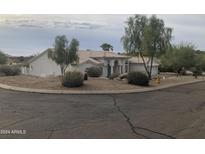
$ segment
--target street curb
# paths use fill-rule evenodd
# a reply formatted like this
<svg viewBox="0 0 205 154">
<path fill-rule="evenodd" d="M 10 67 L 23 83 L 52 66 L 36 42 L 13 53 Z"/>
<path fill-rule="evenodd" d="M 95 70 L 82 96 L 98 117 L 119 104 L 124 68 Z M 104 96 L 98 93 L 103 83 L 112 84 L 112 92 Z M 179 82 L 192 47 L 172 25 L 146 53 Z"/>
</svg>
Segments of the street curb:
<svg viewBox="0 0 205 154">
<path fill-rule="evenodd" d="M 24 92 L 34 93 L 49 94 L 60 94 L 77 95 L 97 95 L 114 94 L 121 94 L 138 93 L 148 92 L 152 91 L 164 89 L 172 87 L 178 86 L 195 83 L 200 82 L 201 82 L 205 81 L 205 79 L 197 79 L 199 80 L 190 81 L 179 83 L 172 84 L 159 86 L 157 87 L 143 87 L 140 89 L 122 90 L 98 90 L 82 91 L 78 91 L 56 90 L 38 89 L 24 88 L 12 86 L 7 85 L 0 83 L 0 88 L 8 90 Z"/>
</svg>

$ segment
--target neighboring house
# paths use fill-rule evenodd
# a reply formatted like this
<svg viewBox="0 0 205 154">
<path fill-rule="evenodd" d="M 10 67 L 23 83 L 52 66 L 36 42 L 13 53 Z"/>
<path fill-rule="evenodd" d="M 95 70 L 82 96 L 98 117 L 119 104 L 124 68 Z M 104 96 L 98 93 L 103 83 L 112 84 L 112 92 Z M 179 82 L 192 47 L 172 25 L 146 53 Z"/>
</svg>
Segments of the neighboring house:
<svg viewBox="0 0 205 154">
<path fill-rule="evenodd" d="M 72 66 L 78 69 L 84 73 L 88 67 L 96 66 L 101 67 L 103 72 L 102 77 L 107 77 L 114 73 L 119 74 L 128 73 L 126 72 L 133 71 L 143 71 L 144 66 L 139 63 L 133 58 L 130 59 L 130 57 L 112 52 L 108 51 L 91 51 L 79 50 L 78 52 L 79 60 L 79 64 L 75 66 L 76 65 Z M 60 66 L 55 63 L 55 62 L 48 58 L 48 52 L 47 50 L 35 57 L 29 61 L 27 67 L 22 67 L 22 73 L 25 74 L 39 76 L 45 77 L 46 76 L 55 75 L 53 76 L 61 75 Z M 157 74 L 158 70 L 158 65 L 156 65 L 156 69 L 157 69 L 153 75 Z"/>
<path fill-rule="evenodd" d="M 48 58 L 48 52 L 47 50 L 45 51 L 31 59 L 25 67 L 22 67 L 22 74 L 32 75 L 36 76 L 40 76 L 43 77 L 51 75 L 56 75 L 54 76 L 60 75 L 60 68 L 55 62 Z"/>
<path fill-rule="evenodd" d="M 19 65 L 23 64 L 27 62 L 35 56 L 29 56 L 25 57 L 21 56 L 12 56 L 8 55 L 8 63 L 7 61 L 8 65 Z"/>
</svg>

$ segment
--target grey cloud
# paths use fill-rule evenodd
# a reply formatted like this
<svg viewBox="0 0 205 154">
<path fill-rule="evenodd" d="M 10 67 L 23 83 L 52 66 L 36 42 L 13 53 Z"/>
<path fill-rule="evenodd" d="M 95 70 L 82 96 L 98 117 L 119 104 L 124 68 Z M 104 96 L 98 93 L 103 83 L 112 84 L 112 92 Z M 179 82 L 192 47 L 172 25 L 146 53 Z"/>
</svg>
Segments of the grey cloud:
<svg viewBox="0 0 205 154">
<path fill-rule="evenodd" d="M 204 42 L 205 38 L 205 15 L 197 14 L 196 15 L 192 14 L 176 14 L 172 15 L 157 15 L 158 17 L 163 19 L 165 22 L 166 26 L 174 28 L 173 29 L 173 34 L 174 36 L 173 41 L 174 43 L 185 42 L 191 42 L 195 44 L 198 48 L 204 50 L 205 48 Z"/>
<path fill-rule="evenodd" d="M 55 28 L 62 28 L 77 29 L 96 29 L 101 28 L 106 26 L 102 24 L 88 23 L 90 22 L 84 22 L 68 21 L 54 21 L 50 23 L 53 23 Z"/>
<path fill-rule="evenodd" d="M 73 27 L 79 28 L 82 29 L 96 29 L 101 28 L 106 26 L 104 25 L 96 24 L 85 22 L 80 23 L 78 22 L 74 22 L 72 23 L 71 21 L 70 25 Z"/>
<path fill-rule="evenodd" d="M 179 15 L 157 15 L 161 18 L 164 19 L 166 25 L 175 29 L 175 28 L 179 28 L 194 29 L 194 28 L 196 29 L 203 28 L 205 24 L 205 15 L 183 15 L 177 14 Z"/>
<path fill-rule="evenodd" d="M 36 21 L 34 20 L 27 20 L 25 19 L 21 20 L 17 20 L 11 19 L 13 20 L 5 20 L 3 23 L 3 24 L 16 27 L 20 27 L 35 28 L 43 28 L 40 24 L 36 24 Z"/>
<path fill-rule="evenodd" d="M 104 15 L 99 15 L 21 15 L 13 17 L 10 14 L 9 17 L 4 17 L 0 16 L 0 26 L 4 23 L 4 27 L 0 31 L 1 36 L 7 36 L 8 40 L 2 39 L 0 43 L 2 42 L 2 46 L 5 45 L 5 48 L 11 47 L 10 39 L 14 41 L 13 45 L 17 44 L 20 52 L 25 47 L 25 43 L 20 42 L 19 36 L 25 37 L 26 39 L 30 41 L 30 46 L 34 45 L 33 46 L 34 50 L 37 47 L 41 48 L 48 47 L 52 44 L 53 38 L 57 35 L 61 34 L 65 34 L 69 37 L 76 37 L 79 39 L 81 48 L 99 49 L 99 44 L 103 42 L 108 42 L 113 45 L 115 50 L 122 50 L 122 45 L 120 39 L 124 32 L 125 22 L 129 16 L 134 16 L 122 14 L 118 15 Z M 173 36 L 174 34 L 173 43 L 188 42 L 192 42 L 199 48 L 197 49 L 205 50 L 205 15 L 177 15 L 179 14 L 171 15 L 161 14 L 156 16 L 162 18 L 165 22 L 165 26 L 173 28 Z M 14 30 L 13 32 L 13 28 L 9 29 L 12 26 L 19 28 L 18 31 Z M 8 29 L 12 32 L 10 34 L 4 29 Z"/>
<path fill-rule="evenodd" d="M 100 24 L 88 22 L 65 21 L 61 21 L 57 19 L 52 20 L 52 19 L 41 20 L 29 19 L 8 19 L 4 21 L 3 24 L 11 26 L 21 27 L 34 28 L 58 28 L 75 29 L 97 29 L 102 28 L 107 26 L 104 24 Z"/>
<path fill-rule="evenodd" d="M 43 27 L 38 25 L 24 24 L 19 24 L 18 26 L 22 27 L 33 28 L 43 28 Z"/>
</svg>

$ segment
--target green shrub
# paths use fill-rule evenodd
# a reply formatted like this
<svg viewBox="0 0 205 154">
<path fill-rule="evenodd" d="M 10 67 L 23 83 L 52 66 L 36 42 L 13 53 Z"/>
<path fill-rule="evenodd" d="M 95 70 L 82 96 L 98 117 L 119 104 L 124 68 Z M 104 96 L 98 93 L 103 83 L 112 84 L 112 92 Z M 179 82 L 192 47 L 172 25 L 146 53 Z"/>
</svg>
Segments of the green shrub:
<svg viewBox="0 0 205 154">
<path fill-rule="evenodd" d="M 0 69 L 0 74 L 4 74 L 6 76 L 12 76 L 19 75 L 21 72 L 20 68 L 16 66 L 1 66 Z"/>
<path fill-rule="evenodd" d="M 87 70 L 88 76 L 93 77 L 100 77 L 102 74 L 102 68 L 98 67 L 89 67 Z"/>
<path fill-rule="evenodd" d="M 128 75 L 128 83 L 131 84 L 137 85 L 148 86 L 149 84 L 149 80 L 148 76 L 141 72 L 129 72 Z"/>
<path fill-rule="evenodd" d="M 1 51 L 0 52 L 0 64 L 6 64 L 8 60 L 8 56 L 6 54 Z"/>
<path fill-rule="evenodd" d="M 68 71 L 68 73 L 67 71 L 63 77 L 62 81 L 62 85 L 66 87 L 79 87 L 83 85 L 84 77 L 82 73 L 78 71 Z"/>
<path fill-rule="evenodd" d="M 175 72 L 172 66 L 168 66 L 160 64 L 159 67 L 159 71 L 162 72 Z"/>
<path fill-rule="evenodd" d="M 109 78 L 109 79 L 113 80 L 113 79 L 118 77 L 120 75 L 116 73 L 114 73 L 110 75 Z"/>
<path fill-rule="evenodd" d="M 199 69 L 195 67 L 193 68 L 192 69 L 193 75 L 196 79 L 197 77 L 198 76 L 202 75 L 202 71 Z"/>
<path fill-rule="evenodd" d="M 179 72 L 179 75 L 187 75 L 186 72 L 186 70 L 185 69 L 181 69 Z"/>
</svg>

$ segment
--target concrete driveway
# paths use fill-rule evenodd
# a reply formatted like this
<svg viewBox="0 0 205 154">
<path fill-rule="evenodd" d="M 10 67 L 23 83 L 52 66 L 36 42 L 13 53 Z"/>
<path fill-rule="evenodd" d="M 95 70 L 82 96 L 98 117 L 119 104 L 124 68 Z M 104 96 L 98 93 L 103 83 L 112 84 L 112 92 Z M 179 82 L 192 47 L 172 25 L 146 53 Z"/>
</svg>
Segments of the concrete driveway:
<svg viewBox="0 0 205 154">
<path fill-rule="evenodd" d="M 84 138 L 135 138 L 205 138 L 205 82 L 198 83 L 150 92 L 134 94 L 106 95 L 56 95 L 29 93 L 17 92 L 0 89 L 0 138 Z"/>
</svg>

